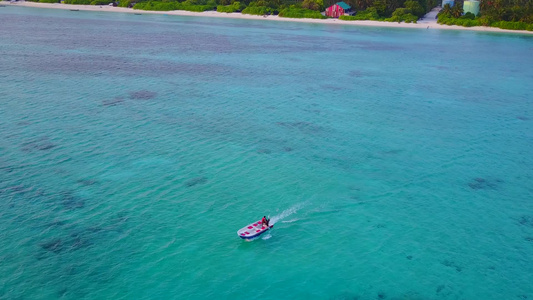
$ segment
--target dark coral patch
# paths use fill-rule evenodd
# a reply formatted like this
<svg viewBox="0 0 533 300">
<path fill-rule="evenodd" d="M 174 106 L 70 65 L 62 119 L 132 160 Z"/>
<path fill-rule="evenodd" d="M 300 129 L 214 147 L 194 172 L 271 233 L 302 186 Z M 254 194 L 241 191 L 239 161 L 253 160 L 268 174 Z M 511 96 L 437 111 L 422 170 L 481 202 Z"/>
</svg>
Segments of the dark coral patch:
<svg viewBox="0 0 533 300">
<path fill-rule="evenodd" d="M 528 216 L 524 215 L 525 216 L 521 216 L 518 220 L 518 223 L 523 226 L 533 227 L 533 218 L 532 216 Z"/>
<path fill-rule="evenodd" d="M 321 110 L 315 109 L 304 109 L 304 111 L 318 115 L 321 113 Z"/>
<path fill-rule="evenodd" d="M 84 186 L 90 186 L 96 184 L 97 182 L 96 180 L 88 179 L 79 179 L 81 180 L 76 181 L 80 184 Z"/>
<path fill-rule="evenodd" d="M 322 90 L 335 91 L 344 91 L 348 89 L 348 87 L 340 85 L 328 84 L 324 84 L 320 85 L 320 87 Z"/>
<path fill-rule="evenodd" d="M 436 289 L 436 293 L 438 294 L 443 290 L 445 289 L 445 285 L 439 285 Z"/>
<path fill-rule="evenodd" d="M 323 129 L 322 127 L 312 123 L 306 122 L 277 122 L 276 124 L 283 127 L 288 128 L 293 128 L 298 130 L 304 133 L 310 133 L 312 134 L 321 132 Z"/>
<path fill-rule="evenodd" d="M 358 78 L 365 77 L 366 75 L 365 73 L 359 70 L 353 70 L 349 72 L 349 76 L 351 77 Z"/>
<path fill-rule="evenodd" d="M 118 213 L 110 220 L 110 223 L 115 225 L 119 225 L 123 224 L 129 220 L 130 218 L 129 214 L 125 211 L 122 211 Z"/>
<path fill-rule="evenodd" d="M 192 187 L 199 184 L 203 184 L 207 182 L 207 178 L 205 177 L 195 177 L 197 178 L 193 178 L 185 182 L 185 186 L 190 187 Z"/>
<path fill-rule="evenodd" d="M 499 184 L 503 182 L 503 180 L 497 179 L 474 178 L 473 180 L 468 183 L 468 186 L 472 189 L 476 190 L 487 189 L 495 189 L 497 188 Z"/>
<path fill-rule="evenodd" d="M 283 150 L 285 152 L 289 152 L 293 151 L 293 148 L 289 147 L 284 147 Z"/>
<path fill-rule="evenodd" d="M 272 153 L 272 151 L 268 149 L 259 149 L 258 148 L 257 153 L 264 154 L 268 154 Z"/>
<path fill-rule="evenodd" d="M 85 205 L 85 201 L 76 196 L 70 191 L 66 191 L 61 194 L 61 202 L 64 208 L 68 209 L 72 209 L 83 208 Z"/>
<path fill-rule="evenodd" d="M 0 171 L 5 171 L 3 172 L 9 173 L 13 172 L 14 168 L 14 167 L 7 165 L 0 164 Z"/>
<path fill-rule="evenodd" d="M 67 288 L 63 288 L 57 292 L 58 299 L 59 298 L 61 298 L 67 296 L 68 292 L 68 289 Z"/>
<path fill-rule="evenodd" d="M 52 227 L 59 226 L 63 226 L 67 224 L 67 222 L 63 220 L 57 220 L 55 221 L 50 222 L 46 224 L 45 223 L 45 227 Z"/>
<path fill-rule="evenodd" d="M 41 248 L 47 251 L 55 253 L 60 253 L 63 249 L 63 245 L 61 239 L 56 239 L 46 242 L 40 244 Z"/>
<path fill-rule="evenodd" d="M 65 250 L 74 251 L 91 246 L 93 243 L 85 236 L 84 232 L 71 233 L 67 238 L 61 239 L 58 238 L 39 244 L 41 248 L 47 251 L 47 252 L 51 252 L 57 254 Z M 39 259 L 44 258 L 43 255 L 39 255 Z"/>
<path fill-rule="evenodd" d="M 462 271 L 462 267 L 457 265 L 455 262 L 447 260 L 445 260 L 441 262 L 444 266 L 448 267 L 453 268 L 458 272 L 460 272 Z"/>
<path fill-rule="evenodd" d="M 157 93 L 155 92 L 144 90 L 139 90 L 141 91 L 131 92 L 129 93 L 129 97 L 130 99 L 141 100 L 147 100 L 155 98 L 157 95 Z"/>
<path fill-rule="evenodd" d="M 389 155 L 394 155 L 399 154 L 405 151 L 402 149 L 392 149 L 394 150 L 383 151 L 382 154 Z"/>
<path fill-rule="evenodd" d="M 43 137 L 33 141 L 22 144 L 22 147 L 21 147 L 24 152 L 28 152 L 39 151 L 49 150 L 57 146 L 51 142 L 50 142 L 48 137 Z"/>
<path fill-rule="evenodd" d="M 115 106 L 123 103 L 124 102 L 124 98 L 122 97 L 115 97 L 114 99 L 110 99 L 102 101 L 102 106 Z"/>
<path fill-rule="evenodd" d="M 409 255 L 405 257 L 409 260 L 412 260 L 413 258 L 413 256 Z"/>
<path fill-rule="evenodd" d="M 69 250 L 73 251 L 81 249 L 89 246 L 93 244 L 89 240 L 89 239 L 82 237 L 84 236 L 80 233 L 73 233 L 70 235 L 71 241 L 69 241 L 70 246 Z"/>
<path fill-rule="evenodd" d="M 32 191 L 34 190 L 30 187 L 26 187 L 25 185 L 14 185 L 16 186 L 11 186 L 6 188 L 2 190 L 0 190 L 0 193 L 7 193 L 20 194 L 24 194 Z"/>
<path fill-rule="evenodd" d="M 379 292 L 378 295 L 378 299 L 386 299 L 387 297 L 385 293 L 383 292 Z"/>
<path fill-rule="evenodd" d="M 98 227 L 94 227 L 94 226 L 92 227 L 88 227 L 86 231 L 92 233 L 96 233 L 101 232 L 105 229 Z"/>
<path fill-rule="evenodd" d="M 360 298 L 360 296 L 349 292 L 346 292 L 330 297 L 331 300 L 359 300 Z"/>
<path fill-rule="evenodd" d="M 475 178 L 467 185 L 471 186 L 469 187 L 476 190 L 478 189 L 482 189 L 486 187 L 487 182 L 485 179 L 481 178 Z"/>
</svg>

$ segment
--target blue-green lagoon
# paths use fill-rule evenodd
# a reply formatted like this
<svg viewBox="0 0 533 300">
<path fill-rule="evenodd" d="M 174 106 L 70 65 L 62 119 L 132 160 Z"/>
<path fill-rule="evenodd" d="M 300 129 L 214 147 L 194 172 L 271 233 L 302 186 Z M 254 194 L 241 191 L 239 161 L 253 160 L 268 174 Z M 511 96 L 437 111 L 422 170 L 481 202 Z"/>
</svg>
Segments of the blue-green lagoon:
<svg viewBox="0 0 533 300">
<path fill-rule="evenodd" d="M 533 36 L 474 32 L 381 28 L 155 15 L 140 15 L 5 7 L 0 10 L 0 299 L 533 299 Z M 242 241 L 235 232 L 266 214 L 275 222 L 274 230 L 251 242 Z"/>
</svg>

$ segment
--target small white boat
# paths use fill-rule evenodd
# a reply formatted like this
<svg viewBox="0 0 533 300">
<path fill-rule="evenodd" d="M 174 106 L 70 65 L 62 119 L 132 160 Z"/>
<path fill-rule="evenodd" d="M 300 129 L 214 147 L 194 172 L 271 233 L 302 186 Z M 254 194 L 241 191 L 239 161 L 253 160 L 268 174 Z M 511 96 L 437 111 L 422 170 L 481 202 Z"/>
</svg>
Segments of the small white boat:
<svg viewBox="0 0 533 300">
<path fill-rule="evenodd" d="M 272 224 L 267 227 L 262 225 L 262 221 L 260 220 L 239 229 L 237 233 L 239 237 L 243 238 L 241 239 L 249 240 L 259 236 L 273 227 L 274 225 Z"/>
</svg>

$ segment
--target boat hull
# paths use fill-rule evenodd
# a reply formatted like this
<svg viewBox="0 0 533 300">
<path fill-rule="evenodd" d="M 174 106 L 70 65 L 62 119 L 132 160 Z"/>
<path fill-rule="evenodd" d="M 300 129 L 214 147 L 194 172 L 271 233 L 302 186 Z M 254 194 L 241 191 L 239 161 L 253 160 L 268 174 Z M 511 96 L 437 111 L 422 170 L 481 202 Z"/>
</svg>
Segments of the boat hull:
<svg viewBox="0 0 533 300">
<path fill-rule="evenodd" d="M 247 240 L 253 239 L 261 235 L 266 232 L 274 226 L 273 224 L 267 227 L 266 226 L 262 226 L 261 220 L 256 222 L 255 222 L 246 226 L 237 231 L 238 236 L 242 239 Z"/>
</svg>

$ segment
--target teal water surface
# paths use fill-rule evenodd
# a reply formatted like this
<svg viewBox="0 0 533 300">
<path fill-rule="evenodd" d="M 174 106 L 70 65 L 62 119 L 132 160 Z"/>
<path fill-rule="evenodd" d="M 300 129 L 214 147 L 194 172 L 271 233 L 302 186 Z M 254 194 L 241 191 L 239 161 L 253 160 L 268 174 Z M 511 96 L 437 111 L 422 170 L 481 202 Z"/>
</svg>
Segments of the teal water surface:
<svg viewBox="0 0 533 300">
<path fill-rule="evenodd" d="M 0 7 L 0 275 L 0 299 L 519 299 L 533 299 L 533 36 L 453 31 L 378 28 L 152 15 L 139 15 Z M 276 225 L 272 231 L 251 243 L 240 240 L 236 230 L 267 214 Z"/>
</svg>

